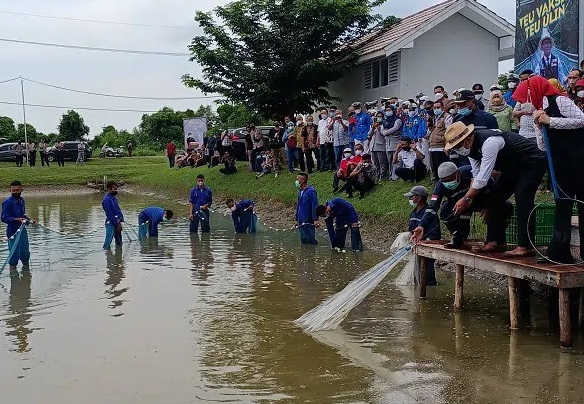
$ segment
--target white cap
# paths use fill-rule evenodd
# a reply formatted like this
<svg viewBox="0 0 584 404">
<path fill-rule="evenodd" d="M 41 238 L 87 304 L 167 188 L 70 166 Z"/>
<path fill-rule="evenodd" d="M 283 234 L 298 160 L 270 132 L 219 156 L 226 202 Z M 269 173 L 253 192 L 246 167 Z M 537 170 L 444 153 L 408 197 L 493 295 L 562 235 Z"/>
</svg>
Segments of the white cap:
<svg viewBox="0 0 584 404">
<path fill-rule="evenodd" d="M 429 101 L 431 101 L 431 98 L 428 96 L 423 96 L 419 98 L 419 100 L 424 102 Z"/>
<path fill-rule="evenodd" d="M 458 169 L 458 168 L 455 163 L 451 162 L 443 162 L 439 167 L 437 173 L 438 173 L 438 177 L 441 179 L 448 177 L 454 174 Z"/>
</svg>

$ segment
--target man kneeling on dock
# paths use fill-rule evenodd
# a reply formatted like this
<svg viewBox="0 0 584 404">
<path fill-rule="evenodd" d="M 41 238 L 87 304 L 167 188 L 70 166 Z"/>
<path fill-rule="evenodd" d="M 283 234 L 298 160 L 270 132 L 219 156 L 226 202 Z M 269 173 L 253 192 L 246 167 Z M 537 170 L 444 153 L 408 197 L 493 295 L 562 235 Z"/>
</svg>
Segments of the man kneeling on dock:
<svg viewBox="0 0 584 404">
<path fill-rule="evenodd" d="M 472 183 L 472 166 L 463 166 L 459 168 L 453 162 L 445 162 L 440 165 L 437 171 L 439 180 L 435 187 L 427 208 L 417 227 L 413 230 L 412 241 L 417 243 L 421 241 L 424 235 L 430 228 L 435 223 L 434 218 L 438 215 L 452 235 L 451 241 L 445 245 L 445 248 L 456 249 L 465 248 L 464 242 L 468 238 L 470 231 L 470 221 L 472 212 L 480 211 L 484 205 L 480 199 L 488 193 L 483 191 L 475 200 L 471 207 L 467 211 L 460 215 L 454 215 L 454 208 L 456 203 L 466 195 Z M 446 202 L 442 204 L 443 198 L 446 198 Z M 490 183 L 487 187 L 492 186 L 492 179 Z"/>
<path fill-rule="evenodd" d="M 326 205 L 319 205 L 316 209 L 316 213 L 320 218 L 324 216 L 332 247 L 341 250 L 345 249 L 346 236 L 349 229 L 351 230 L 351 245 L 353 251 L 362 251 L 363 247 L 359 227 L 359 221 L 357 213 L 352 204 L 340 198 L 334 198 L 326 203 Z"/>
</svg>

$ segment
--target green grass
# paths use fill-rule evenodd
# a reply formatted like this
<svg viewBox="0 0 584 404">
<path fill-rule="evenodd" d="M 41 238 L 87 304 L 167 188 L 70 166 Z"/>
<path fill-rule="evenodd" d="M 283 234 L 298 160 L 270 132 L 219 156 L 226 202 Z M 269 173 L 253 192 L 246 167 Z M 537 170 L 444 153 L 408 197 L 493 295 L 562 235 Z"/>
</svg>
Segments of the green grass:
<svg viewBox="0 0 584 404">
<path fill-rule="evenodd" d="M 54 164 L 49 167 L 26 167 L 18 168 L 8 163 L 0 163 L 0 182 L 6 186 L 13 180 L 18 179 L 25 185 L 61 185 L 84 184 L 104 177 L 173 194 L 184 194 L 185 198 L 189 191 L 196 183 L 196 175 L 200 173 L 205 175 L 208 185 L 218 195 L 239 198 L 247 197 L 256 199 L 277 201 L 292 206 L 296 203 L 297 191 L 294 185 L 296 175 L 284 171 L 277 179 L 271 174 L 256 180 L 254 174 L 249 171 L 246 163 L 238 163 L 239 172 L 235 175 L 227 176 L 220 174 L 217 167 L 210 169 L 203 167 L 193 169 L 185 168 L 178 170 L 169 170 L 165 156 L 156 157 L 138 157 L 115 159 L 104 159 L 94 158 L 81 167 L 67 161 L 65 167 L 59 167 Z M 351 201 L 362 216 L 382 218 L 386 221 L 398 220 L 401 228 L 411 209 L 403 195 L 412 186 L 401 181 L 385 182 L 362 200 L 355 198 Z M 332 172 L 313 174 L 308 182 L 317 189 L 320 201 L 324 202 L 332 197 Z M 431 186 L 427 182 L 425 185 L 431 190 Z"/>
</svg>

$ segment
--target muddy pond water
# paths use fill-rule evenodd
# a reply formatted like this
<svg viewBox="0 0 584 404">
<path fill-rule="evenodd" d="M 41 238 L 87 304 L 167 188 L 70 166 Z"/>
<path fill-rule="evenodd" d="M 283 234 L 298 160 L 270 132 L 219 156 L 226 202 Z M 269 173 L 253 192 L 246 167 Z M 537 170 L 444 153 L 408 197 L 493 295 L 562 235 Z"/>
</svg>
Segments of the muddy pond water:
<svg viewBox="0 0 584 404">
<path fill-rule="evenodd" d="M 5 403 L 184 403 L 217 402 L 394 403 L 529 403 L 582 402 L 584 391 L 584 358 L 580 352 L 560 353 L 556 329 L 548 325 L 545 308 L 537 306 L 530 325 L 517 333 L 509 332 L 506 290 L 469 277 L 465 290 L 466 305 L 463 314 L 452 314 L 453 280 L 449 274 L 438 272 L 439 285 L 424 302 L 416 299 L 412 288 L 396 287 L 392 281 L 398 270 L 350 314 L 338 331 L 307 335 L 291 322 L 348 283 L 360 273 L 386 257 L 369 250 L 361 254 L 331 252 L 324 236 L 317 248 L 300 248 L 297 236 L 260 227 L 256 235 L 234 235 L 231 219 L 220 214 L 211 215 L 212 234 L 190 236 L 186 221 L 173 221 L 162 225 L 159 238 L 142 242 L 126 242 L 121 249 L 102 252 L 103 230 L 95 231 L 104 221 L 100 195 L 58 197 L 25 195 L 28 214 L 55 231 L 85 237 L 64 237 L 55 232 L 30 228 L 32 278 L 11 278 L 4 272 L 0 277 L 0 396 Z M 158 199 L 121 193 L 119 200 L 128 222 L 135 224 L 139 210 L 152 205 L 168 207 L 185 217 L 186 207 Z M 583 347 L 583 341 L 577 336 L 574 346 Z"/>
</svg>

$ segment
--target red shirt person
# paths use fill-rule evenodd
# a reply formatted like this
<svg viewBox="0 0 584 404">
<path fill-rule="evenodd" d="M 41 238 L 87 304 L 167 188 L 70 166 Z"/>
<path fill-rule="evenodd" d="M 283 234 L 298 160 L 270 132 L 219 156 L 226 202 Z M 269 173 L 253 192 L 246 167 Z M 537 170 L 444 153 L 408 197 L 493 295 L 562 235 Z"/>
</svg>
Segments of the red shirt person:
<svg viewBox="0 0 584 404">
<path fill-rule="evenodd" d="M 166 155 L 169 161 L 169 164 L 170 168 L 174 168 L 175 164 L 176 148 L 174 141 L 170 141 L 166 146 Z"/>
</svg>

